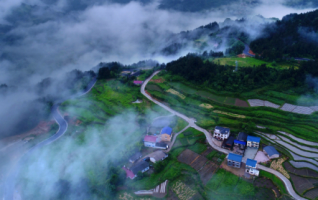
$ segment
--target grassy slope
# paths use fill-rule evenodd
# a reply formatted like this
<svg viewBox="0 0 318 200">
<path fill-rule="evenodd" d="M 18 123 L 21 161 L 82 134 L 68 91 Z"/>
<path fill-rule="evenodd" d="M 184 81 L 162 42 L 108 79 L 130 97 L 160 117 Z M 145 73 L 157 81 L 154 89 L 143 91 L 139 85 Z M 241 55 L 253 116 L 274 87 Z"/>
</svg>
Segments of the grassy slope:
<svg viewBox="0 0 318 200">
<path fill-rule="evenodd" d="M 238 65 L 239 67 L 256 66 L 260 65 L 265 64 L 270 67 L 279 68 L 287 68 L 299 65 L 296 63 L 289 63 L 285 62 L 277 63 L 276 66 L 273 66 L 273 63 L 271 63 L 261 60 L 259 60 L 255 58 L 248 57 L 244 58 L 234 57 L 225 57 L 223 58 L 209 59 L 214 62 L 219 63 L 222 65 L 225 65 L 236 66 L 235 61 L 238 61 Z"/>
</svg>

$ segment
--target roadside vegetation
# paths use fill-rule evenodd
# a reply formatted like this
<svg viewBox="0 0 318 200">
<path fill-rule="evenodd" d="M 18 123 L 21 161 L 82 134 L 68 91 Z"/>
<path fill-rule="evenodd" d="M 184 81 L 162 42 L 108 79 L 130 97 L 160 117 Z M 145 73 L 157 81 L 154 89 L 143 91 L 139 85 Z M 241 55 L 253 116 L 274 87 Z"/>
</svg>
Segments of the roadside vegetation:
<svg viewBox="0 0 318 200">
<path fill-rule="evenodd" d="M 159 100 L 169 104 L 172 108 L 188 116 L 196 118 L 199 126 L 209 129 L 213 129 L 217 125 L 229 127 L 235 132 L 244 131 L 250 134 L 259 129 L 255 125 L 261 125 L 267 127 L 266 132 L 277 134 L 279 133 L 276 131 L 284 131 L 306 140 L 314 141 L 318 139 L 316 135 L 316 130 L 318 127 L 316 121 L 318 118 L 317 112 L 311 115 L 304 115 L 286 112 L 281 110 L 267 107 L 249 107 L 235 106 L 235 93 L 222 93 L 234 96 L 223 96 L 213 92 L 212 88 L 205 87 L 200 84 L 189 83 L 188 81 L 181 77 L 172 75 L 169 73 L 163 71 L 153 78 L 152 80 L 161 79 L 166 81 L 158 83 L 154 82 L 149 82 L 146 89 L 152 96 Z M 166 92 L 164 92 L 171 88 L 172 88 L 185 96 L 184 100 L 177 95 Z M 264 97 L 268 97 L 265 94 L 271 95 L 276 97 L 281 96 L 283 99 L 283 93 L 264 91 Z M 241 94 L 241 96 L 248 96 L 256 98 L 258 96 L 252 96 L 251 92 Z M 276 99 L 278 101 L 282 104 L 287 101 Z M 209 108 L 201 105 L 210 105 Z M 269 97 L 268 100 L 272 100 L 273 97 Z M 285 97 L 290 99 L 290 96 Z"/>
</svg>

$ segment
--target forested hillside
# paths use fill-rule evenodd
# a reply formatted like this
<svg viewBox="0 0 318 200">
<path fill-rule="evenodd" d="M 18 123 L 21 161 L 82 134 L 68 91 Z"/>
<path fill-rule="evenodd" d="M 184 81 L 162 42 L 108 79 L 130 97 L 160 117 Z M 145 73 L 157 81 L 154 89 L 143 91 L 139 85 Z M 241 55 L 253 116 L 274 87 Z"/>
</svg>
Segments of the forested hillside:
<svg viewBox="0 0 318 200">
<path fill-rule="evenodd" d="M 234 67 L 221 65 L 207 61 L 205 62 L 200 58 L 194 55 L 189 54 L 188 56 L 182 57 L 175 61 L 168 63 L 166 69 L 173 74 L 182 76 L 191 82 L 198 84 L 203 84 L 208 87 L 211 87 L 216 90 L 220 91 L 241 92 L 264 87 L 270 87 L 275 90 L 280 91 L 286 90 L 290 88 L 298 88 L 298 93 L 309 92 L 313 90 L 314 84 L 308 84 L 307 76 L 309 74 L 314 77 L 318 77 L 317 61 L 304 62 L 298 69 L 291 68 L 287 69 L 282 69 L 270 68 L 265 65 L 245 67 L 241 67 L 236 71 L 234 71 Z"/>
<path fill-rule="evenodd" d="M 291 58 L 304 57 L 308 58 L 317 59 L 318 57 L 318 10 L 303 14 L 292 14 L 285 16 L 282 20 L 275 22 L 277 23 L 267 25 L 265 29 L 263 30 L 264 36 L 254 41 L 250 45 L 251 49 L 256 53 L 260 55 L 260 57 L 266 60 L 280 60 L 284 58 Z"/>
</svg>

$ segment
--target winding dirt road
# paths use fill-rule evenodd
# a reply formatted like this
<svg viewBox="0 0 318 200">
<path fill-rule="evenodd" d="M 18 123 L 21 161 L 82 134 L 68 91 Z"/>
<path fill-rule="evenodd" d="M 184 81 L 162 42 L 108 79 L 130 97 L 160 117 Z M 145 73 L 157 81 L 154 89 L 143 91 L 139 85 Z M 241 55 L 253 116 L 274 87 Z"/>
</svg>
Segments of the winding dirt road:
<svg viewBox="0 0 318 200">
<path fill-rule="evenodd" d="M 196 120 L 194 118 L 190 118 L 174 110 L 160 102 L 154 99 L 148 94 L 146 93 L 145 88 L 148 83 L 154 76 L 160 72 L 161 71 L 155 71 L 149 78 L 145 80 L 141 87 L 141 93 L 154 103 L 160 106 L 166 110 L 179 117 L 183 119 L 189 123 L 187 127 L 189 126 L 195 129 L 204 133 L 209 144 L 215 149 L 228 155 L 230 151 L 227 150 L 219 147 L 214 144 L 212 140 L 212 135 L 206 130 L 200 127 L 195 124 Z M 299 196 L 294 190 L 290 181 L 284 176 L 279 172 L 261 165 L 258 165 L 258 168 L 273 174 L 280 178 L 284 183 L 286 187 L 287 190 L 292 197 L 298 200 L 306 200 L 306 199 Z M 175 140 L 176 136 L 174 139 Z"/>
</svg>

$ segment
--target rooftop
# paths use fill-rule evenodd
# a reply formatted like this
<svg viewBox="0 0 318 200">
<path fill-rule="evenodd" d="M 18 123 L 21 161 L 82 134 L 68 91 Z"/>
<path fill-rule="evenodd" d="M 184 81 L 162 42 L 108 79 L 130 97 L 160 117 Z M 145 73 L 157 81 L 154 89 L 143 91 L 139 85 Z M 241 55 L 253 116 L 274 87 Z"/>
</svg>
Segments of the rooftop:
<svg viewBox="0 0 318 200">
<path fill-rule="evenodd" d="M 262 149 L 270 156 L 275 155 L 273 154 L 278 154 L 279 156 L 279 152 L 272 146 L 267 146 Z"/>
<path fill-rule="evenodd" d="M 126 172 L 126 177 L 130 177 L 128 178 L 133 179 L 135 176 L 133 172 L 125 167 L 121 168 L 124 169 Z"/>
<path fill-rule="evenodd" d="M 171 128 L 167 126 L 168 127 L 164 127 L 161 131 L 161 134 L 166 134 L 171 135 L 172 131 L 172 128 Z"/>
<path fill-rule="evenodd" d="M 146 156 L 149 156 L 147 157 L 153 158 L 157 161 L 162 159 L 163 158 L 164 158 L 168 155 L 162 151 L 156 151 L 152 153 Z"/>
<path fill-rule="evenodd" d="M 258 161 L 254 160 L 248 158 L 247 157 L 246 166 L 250 166 L 251 167 L 256 168 L 257 162 Z"/>
<path fill-rule="evenodd" d="M 144 138 L 144 142 L 151 142 L 155 143 L 157 139 L 157 137 L 156 136 L 146 135 Z"/>
<path fill-rule="evenodd" d="M 239 132 L 237 139 L 237 140 L 241 141 L 245 141 L 246 143 L 247 139 L 247 134 L 243 132 Z"/>
<path fill-rule="evenodd" d="M 136 152 L 135 154 L 130 157 L 130 160 L 134 161 L 140 158 L 142 155 L 140 152 Z"/>
<path fill-rule="evenodd" d="M 232 146 L 234 142 L 234 138 L 235 137 L 231 136 L 226 140 L 225 144 L 228 146 Z"/>
<path fill-rule="evenodd" d="M 240 141 L 238 140 L 234 140 L 234 143 L 245 145 L 246 145 L 246 142 Z"/>
<path fill-rule="evenodd" d="M 226 159 L 231 160 L 238 162 L 241 162 L 242 160 L 242 156 L 240 155 L 235 154 L 231 153 L 229 153 L 228 156 L 229 157 Z"/>
<path fill-rule="evenodd" d="M 219 130 L 221 134 L 228 134 L 230 130 L 230 128 L 220 127 L 221 126 L 217 126 L 216 125 L 215 130 Z"/>
<path fill-rule="evenodd" d="M 247 141 L 250 141 L 259 143 L 261 139 L 262 138 L 251 136 L 247 136 Z"/>
<path fill-rule="evenodd" d="M 143 160 L 141 160 L 141 161 L 137 163 L 132 167 L 131 168 L 130 170 L 132 171 L 134 175 L 137 175 L 138 172 L 140 172 L 148 167 L 149 167 L 149 163 Z"/>
</svg>

